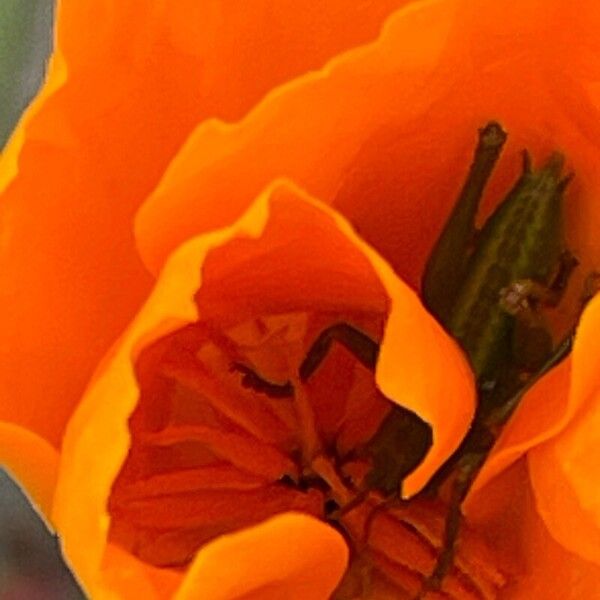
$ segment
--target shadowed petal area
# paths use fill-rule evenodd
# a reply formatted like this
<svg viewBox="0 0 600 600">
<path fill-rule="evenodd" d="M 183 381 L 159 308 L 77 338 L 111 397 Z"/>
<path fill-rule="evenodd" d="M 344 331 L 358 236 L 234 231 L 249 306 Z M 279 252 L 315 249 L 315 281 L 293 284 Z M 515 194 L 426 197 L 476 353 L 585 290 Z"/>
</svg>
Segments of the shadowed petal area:
<svg viewBox="0 0 600 600">
<path fill-rule="evenodd" d="M 576 416 L 578 422 L 586 418 L 592 420 L 591 414 L 595 409 L 596 396 L 600 387 L 600 372 L 597 365 L 596 357 L 600 355 L 600 338 L 598 334 L 600 323 L 600 300 L 596 299 L 591 301 L 584 311 L 577 327 L 571 356 L 538 382 L 524 397 L 518 409 L 505 428 L 493 451 L 473 487 L 473 491 L 477 490 L 498 473 L 521 457 L 529 450 L 561 434 L 567 427 L 574 437 L 579 426 L 571 423 Z M 585 433 L 581 439 L 587 439 L 594 445 L 596 440 Z"/>
<path fill-rule="evenodd" d="M 567 600 L 577 600 L 581 598 L 597 598 L 600 566 L 581 557 L 582 553 L 559 542 L 546 525 L 544 515 L 539 513 L 538 492 L 533 490 L 526 459 L 522 459 L 503 472 L 486 486 L 476 493 L 469 512 L 469 521 L 482 532 L 487 543 L 493 545 L 498 561 L 512 566 L 508 585 L 499 597 L 505 600 L 525 600 L 541 598 L 559 598 Z M 594 539 L 595 533 L 578 527 L 572 532 L 583 549 Z M 563 515 L 570 526 L 574 524 L 566 511 Z M 572 508 L 565 503 L 561 506 L 565 510 Z M 554 478 L 555 474 L 548 472 L 549 478 Z"/>
<path fill-rule="evenodd" d="M 600 376 L 597 365 L 597 358 L 599 354 L 600 297 L 590 302 L 582 318 L 578 333 L 579 353 L 574 352 L 571 394 L 577 399 L 578 412 L 562 433 L 530 452 L 529 457 L 531 476 L 538 510 L 550 532 L 564 547 L 588 560 L 600 563 L 600 493 L 598 489 L 600 426 Z"/>
<path fill-rule="evenodd" d="M 150 289 L 152 281 L 137 257 L 131 228 L 134 212 L 161 177 L 163 170 L 191 130 L 207 117 L 238 118 L 275 85 L 318 66 L 340 51 L 375 38 L 383 21 L 404 0 L 383 0 L 349 5 L 344 1 L 317 0 L 273 2 L 262 0 L 245 3 L 218 0 L 169 2 L 61 0 L 58 7 L 57 46 L 46 85 L 21 122 L 3 154 L 0 169 L 0 307 L 3 319 L 0 331 L 0 419 L 26 426 L 58 448 L 66 423 L 100 357 L 119 334 Z"/>
<path fill-rule="evenodd" d="M 352 562 L 335 600 L 383 598 L 411 599 L 417 597 L 422 587 L 423 578 L 431 573 L 442 544 L 444 523 L 447 507 L 437 500 L 420 497 L 403 506 L 388 506 L 385 511 L 373 512 L 374 506 L 367 503 L 341 517 L 344 527 L 351 537 L 363 541 L 357 559 Z M 431 599 L 480 600 L 496 600 L 501 589 L 507 584 L 510 562 L 499 566 L 495 554 L 483 542 L 480 533 L 465 523 L 460 534 L 454 563 L 444 580 L 439 591 L 431 593 Z"/>
<path fill-rule="evenodd" d="M 148 565 L 145 577 L 160 593 L 173 583 L 154 578 L 152 563 L 176 571 L 186 566 L 200 547 L 219 535 L 256 524 L 257 520 L 290 510 L 325 517 L 330 487 L 339 490 L 338 505 L 347 500 L 340 477 L 329 464 L 330 451 L 351 463 L 348 452 L 366 443 L 393 405 L 382 394 L 428 418 L 434 431 L 434 448 L 416 471 L 408 492 L 415 491 L 458 444 L 473 414 L 473 384 L 462 354 L 384 261 L 358 237 L 341 217 L 288 182 L 278 181 L 265 191 L 242 218 L 230 228 L 194 238 L 176 250 L 166 264 L 149 299 L 96 374 L 81 405 L 68 427 L 53 518 L 63 536 L 65 551 L 89 592 L 126 584 L 136 556 Z M 340 320 L 354 323 L 375 339 L 383 338 L 376 378 L 343 348 L 335 346 L 311 381 L 299 382 L 298 368 L 314 339 L 323 328 Z M 110 581 L 101 574 L 108 539 L 122 547 L 130 559 L 112 559 Z M 394 338 L 413 340 L 409 349 Z M 319 255 L 317 264 L 305 258 Z M 354 415 L 357 404 L 366 410 Z M 445 403 L 438 402 L 443 388 Z"/>
<path fill-rule="evenodd" d="M 506 425 L 470 491 L 473 493 L 484 486 L 499 473 L 523 456 L 532 448 L 559 433 L 572 418 L 578 406 L 573 401 L 569 390 L 571 379 L 571 359 L 567 359 L 541 379 L 523 398 L 516 412 Z M 465 506 L 470 507 L 470 500 L 467 499 Z"/>
<path fill-rule="evenodd" d="M 321 600 L 329 596 L 340 580 L 347 565 L 348 549 L 342 537 L 330 527 L 305 515 L 289 513 L 271 519 L 260 525 L 235 534 L 222 537 L 199 552 L 174 600 L 193 600 L 200 592 L 203 598 L 214 600 L 277 600 L 283 598 L 294 600 Z"/>
</svg>

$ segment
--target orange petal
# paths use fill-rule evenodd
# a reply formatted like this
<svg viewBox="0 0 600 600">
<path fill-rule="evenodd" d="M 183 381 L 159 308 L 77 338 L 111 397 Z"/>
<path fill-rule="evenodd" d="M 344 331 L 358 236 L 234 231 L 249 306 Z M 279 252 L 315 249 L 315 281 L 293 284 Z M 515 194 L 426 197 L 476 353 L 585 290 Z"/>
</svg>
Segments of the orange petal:
<svg viewBox="0 0 600 600">
<path fill-rule="evenodd" d="M 393 598 L 415 597 L 419 594 L 424 578 L 432 572 L 443 541 L 443 532 L 448 507 L 438 500 L 421 496 L 402 506 L 390 507 L 384 511 L 373 513 L 374 507 L 367 504 L 347 513 L 342 518 L 343 528 L 352 539 L 362 539 L 367 547 L 355 556 L 352 567 L 358 567 L 357 562 L 361 560 L 375 568 L 372 578 L 374 584 L 383 579 L 396 585 L 396 594 L 388 597 Z M 481 535 L 466 524 L 461 529 L 454 561 L 454 567 L 443 580 L 442 590 L 430 598 L 455 598 L 463 600 L 496 598 L 499 590 L 505 585 L 506 579 L 489 547 L 482 543 Z M 372 598 L 380 598 L 375 592 Z M 369 532 L 365 537 L 366 527 Z"/>
<path fill-rule="evenodd" d="M 210 253 L 203 266 L 203 285 L 197 296 L 198 309 L 203 318 L 229 327 L 261 314 L 278 314 L 312 309 L 340 314 L 356 313 L 384 315 L 389 309 L 389 301 L 384 284 L 378 276 L 381 270 L 373 265 L 375 254 L 360 242 L 347 223 L 290 183 L 279 181 L 273 183 L 259 198 L 254 205 L 232 230 L 239 229 L 243 222 L 251 234 L 244 236 L 240 235 Z M 170 226 L 171 214 L 165 214 L 165 226 Z"/>
<path fill-rule="evenodd" d="M 320 65 L 338 51 L 373 38 L 386 15 L 405 0 L 381 0 L 349 6 L 342 0 L 239 3 L 181 1 L 173 2 L 63 0 L 59 3 L 57 45 L 50 76 L 40 96 L 24 117 L 3 155 L 0 170 L 2 241 L 0 252 L 0 378 L 7 391 L 0 404 L 0 417 L 31 429 L 58 447 L 63 429 L 97 361 L 127 323 L 152 283 L 136 255 L 131 232 L 132 215 L 160 177 L 164 168 L 193 127 L 207 117 L 237 118 L 277 83 Z"/>
<path fill-rule="evenodd" d="M 172 248 L 191 235 L 226 224 L 241 214 L 258 192 L 276 176 L 287 176 L 324 201 L 333 204 L 414 288 L 418 285 L 424 262 L 457 194 L 471 158 L 476 128 L 492 117 L 501 121 L 511 136 L 491 186 L 487 207 L 497 201 L 510 185 L 520 167 L 520 153 L 525 146 L 540 160 L 553 149 L 563 150 L 577 175 L 568 202 L 569 238 L 586 271 L 593 259 L 600 260 L 600 250 L 595 233 L 600 225 L 600 209 L 594 200 L 600 190 L 600 179 L 596 167 L 600 156 L 594 140 L 600 135 L 598 109 L 590 87 L 599 64 L 590 33 L 578 37 L 585 25 L 566 0 L 512 2 L 508 0 L 487 0 L 476 5 L 449 0 L 419 2 L 393 13 L 377 42 L 336 57 L 326 67 L 280 87 L 261 102 L 245 119 L 232 125 L 213 121 L 198 126 L 136 218 L 136 229 L 141 252 L 147 265 L 155 271 Z M 596 3 L 589 0 L 578 4 L 590 19 L 597 16 Z M 553 49 L 548 51 L 548 39 L 556 40 L 569 59 Z M 586 68 L 572 69 L 572 61 L 586 55 Z M 171 215 L 166 227 L 164 214 Z"/>
<path fill-rule="evenodd" d="M 454 13 L 453 2 L 417 2 L 394 14 L 377 42 L 335 58 L 324 68 L 283 86 L 267 96 L 245 119 L 235 125 L 209 120 L 198 127 L 170 166 L 159 186 L 138 214 L 136 225 L 138 243 L 146 264 L 156 271 L 173 248 L 192 235 L 229 224 L 241 215 L 260 191 L 278 175 L 283 174 L 307 187 L 315 196 L 330 201 L 339 184 L 339 177 L 368 136 L 394 114 L 394 108 L 417 114 L 423 103 L 414 97 L 413 88 L 424 85 L 431 70 L 439 60 Z M 164 223 L 164 213 L 169 213 L 169 224 Z M 365 210 L 379 207 L 365 205 Z"/>
<path fill-rule="evenodd" d="M 583 316 L 578 332 L 579 353 L 573 353 L 573 372 L 571 392 L 578 404 L 578 413 L 561 434 L 530 452 L 529 459 L 532 480 L 538 509 L 553 537 L 569 550 L 588 560 L 600 563 L 600 466 L 598 451 L 600 424 L 600 373 L 598 369 L 600 318 L 600 298 L 596 298 L 588 306 Z"/>
<path fill-rule="evenodd" d="M 348 549 L 342 536 L 332 528 L 315 519 L 303 514 L 287 513 L 268 520 L 260 525 L 220 538 L 204 547 L 198 554 L 174 600 L 191 600 L 200 597 L 210 600 L 277 600 L 283 598 L 294 600 L 321 600 L 329 597 L 341 579 L 348 563 Z"/>
<path fill-rule="evenodd" d="M 167 569 L 154 568 L 140 561 L 114 544 L 108 544 L 102 564 L 102 579 L 98 579 L 94 586 L 94 598 L 110 598 L 115 597 L 114 590 L 118 590 L 120 594 L 116 597 L 125 599 L 142 597 L 146 600 L 162 600 L 166 598 L 172 598 L 181 582 L 181 574 Z"/>
<path fill-rule="evenodd" d="M 250 5 L 211 0 L 199 4 L 191 0 L 152 3 L 136 0 L 125 5 L 115 0 L 105 0 L 101 3 L 84 0 L 61 0 L 59 19 L 59 43 L 76 69 L 102 68 L 108 63 L 125 68 L 124 62 L 162 75 L 163 87 L 177 81 L 178 92 L 187 96 L 187 111 L 197 110 L 190 105 L 191 97 L 201 98 L 212 112 L 233 119 L 264 94 L 276 82 L 313 68 L 345 48 L 357 45 L 375 36 L 387 15 L 409 0 L 378 0 L 364 4 L 349 5 L 339 0 L 305 0 L 273 4 L 266 0 L 257 0 Z M 156 95 L 165 93 L 153 88 L 148 81 L 148 91 Z"/>
<path fill-rule="evenodd" d="M 58 474 L 58 452 L 42 438 L 25 429 L 13 424 L 0 422 L 0 445 L 1 465 L 23 486 L 24 490 L 34 502 L 44 517 L 49 519 L 54 491 Z"/>
<path fill-rule="evenodd" d="M 589 423 L 582 425 L 576 422 L 561 436 L 531 451 L 528 456 L 532 481 L 535 491 L 537 508 L 554 539 L 572 552 L 590 561 L 600 564 L 600 487 L 597 432 L 600 421 L 600 393 L 593 400 L 596 406 L 594 415 L 588 415 Z"/>
<path fill-rule="evenodd" d="M 591 34 L 598 11 L 593 3 L 582 3 L 583 18 L 561 0 L 543 4 L 536 0 L 516 6 L 508 2 L 479 2 L 476 15 L 466 5 L 446 1 L 426 2 L 411 6 L 392 15 L 379 41 L 339 56 L 322 70 L 280 87 L 242 121 L 231 126 L 212 121 L 198 128 L 170 167 L 160 185 L 137 215 L 137 233 L 142 254 L 150 267 L 156 269 L 171 248 L 192 233 L 223 224 L 243 210 L 259 188 L 275 174 L 285 173 L 337 208 L 413 287 L 417 286 L 424 262 L 469 164 L 475 128 L 491 117 L 501 119 L 509 133 L 509 142 L 491 187 L 487 206 L 498 200 L 520 167 L 520 152 L 525 146 L 540 158 L 556 147 L 565 152 L 577 176 L 568 194 L 566 221 L 571 247 L 582 263 L 566 304 L 576 306 L 583 277 L 600 259 L 596 233 L 600 227 L 600 209 L 594 199 L 600 192 L 600 179 L 595 167 L 600 157 L 591 137 L 598 129 L 598 109 L 589 85 L 600 71 L 600 52 Z M 481 485 L 532 446 L 558 433 L 572 417 L 582 394 L 574 390 L 566 395 L 567 363 L 527 395 L 476 485 Z M 574 71 L 558 51 L 547 51 L 546 39 L 554 39 L 578 66 Z M 433 149 L 447 157 L 446 161 L 433 160 Z M 546 406 L 543 417 L 536 416 L 540 402 Z M 530 63 L 532 55 L 539 64 L 533 71 Z"/>
<path fill-rule="evenodd" d="M 219 283 L 219 278 L 202 280 L 202 266 L 220 256 L 229 267 L 222 270 L 223 303 L 242 308 L 246 304 L 244 296 L 229 296 L 227 274 L 236 273 L 236 263 L 227 263 L 225 248 L 230 248 L 235 258 L 238 245 L 246 250 L 237 259 L 252 258 L 253 243 L 260 248 L 261 236 L 273 235 L 288 245 L 276 246 L 281 263 L 275 263 L 288 286 L 284 301 L 291 297 L 301 308 L 318 310 L 322 301 L 326 309 L 334 310 L 336 297 L 345 307 L 375 311 L 385 309 L 387 295 L 391 301 L 391 311 L 383 343 L 377 380 L 386 394 L 430 420 L 435 432 L 434 448 L 424 466 L 413 476 L 409 493 L 418 489 L 446 456 L 456 447 L 468 426 L 473 410 L 473 384 L 466 363 L 455 345 L 422 307 L 415 295 L 393 273 L 390 267 L 354 233 L 343 219 L 290 184 L 280 180 L 265 191 L 242 219 L 229 228 L 194 238 L 176 250 L 166 264 L 149 299 L 93 380 L 84 399 L 69 425 L 65 439 L 54 516 L 58 529 L 62 534 L 66 553 L 90 593 L 102 586 L 101 566 L 110 523 L 107 511 L 107 501 L 114 481 L 128 452 L 130 440 L 126 422 L 136 405 L 139 395 L 133 362 L 141 347 L 173 330 L 198 319 L 198 308 L 212 308 L 209 302 L 196 304 L 196 291 L 200 289 L 199 299 L 206 289 Z M 241 286 L 253 311 L 277 311 L 278 286 L 269 286 L 270 275 L 276 277 L 277 271 L 261 272 L 257 259 L 257 270 L 242 268 L 241 273 L 252 273 L 255 287 Z M 316 267 L 316 284 L 305 278 L 313 273 L 302 269 L 310 263 L 299 260 L 297 277 L 289 278 L 295 263 L 284 260 L 288 252 L 301 259 L 294 247 L 299 246 L 312 257 L 311 244 L 313 240 L 327 240 L 332 253 L 322 253 Z M 312 224 L 315 236 L 294 240 L 294 225 Z M 352 288 L 357 295 L 348 297 L 343 292 L 352 280 L 352 274 L 368 286 Z M 336 248 L 345 248 L 345 261 L 339 261 Z M 296 294 L 288 293 L 296 284 L 303 288 Z M 219 319 L 220 311 L 215 303 L 212 316 Z M 262 294 L 256 292 L 264 283 L 266 292 Z M 335 281 L 347 283 L 340 291 Z M 323 291 L 323 286 L 333 295 L 331 299 Z M 330 283 L 324 275 L 328 268 L 330 273 Z M 226 323 L 232 319 L 228 310 Z"/>
<path fill-rule="evenodd" d="M 573 417 L 578 406 L 569 390 L 571 379 L 571 358 L 563 362 L 540 380 L 523 398 L 519 407 L 506 425 L 471 489 L 471 494 L 484 486 L 493 478 L 520 458 L 530 449 L 559 433 Z M 468 506 L 470 497 L 466 501 Z"/>
<path fill-rule="evenodd" d="M 469 521 L 478 527 L 495 549 L 500 560 L 508 566 L 512 574 L 511 582 L 500 598 L 507 600 L 528 600 L 534 598 L 559 598 L 567 600 L 578 600 L 582 598 L 596 598 L 600 587 L 600 566 L 581 558 L 580 553 L 571 551 L 560 544 L 546 527 L 544 519 L 539 513 L 539 496 L 533 491 L 525 460 L 520 460 L 476 494 L 468 513 Z M 580 544 L 586 545 L 586 532 L 577 527 L 577 533 L 581 533 Z"/>
<path fill-rule="evenodd" d="M 385 395 L 415 412 L 434 428 L 434 443 L 428 457 L 405 481 L 404 492 L 408 497 L 420 490 L 434 471 L 455 448 L 470 423 L 473 413 L 474 392 L 470 370 L 457 346 L 423 308 L 416 295 L 401 282 L 387 263 L 355 234 L 342 218 L 322 207 L 316 212 L 311 200 L 299 190 L 275 184 L 270 189 L 278 201 L 271 204 L 269 225 L 260 243 L 241 239 L 214 251 L 206 261 L 202 291 L 198 294 L 199 309 L 204 317 L 228 323 L 232 318 L 239 321 L 260 313 L 287 312 L 313 306 L 324 311 L 333 310 L 340 314 L 358 309 L 381 312 L 386 302 L 381 296 L 383 286 L 391 304 L 376 374 L 377 384 Z M 178 217 L 169 212 L 162 219 L 166 230 Z"/>
<path fill-rule="evenodd" d="M 455 449 L 469 427 L 474 413 L 475 393 L 471 370 L 459 348 L 434 319 L 424 309 L 416 297 L 405 284 L 395 277 L 390 267 L 379 258 L 375 264 L 393 302 L 381 348 L 376 374 L 376 380 L 382 392 L 389 398 L 410 409 L 431 425 L 433 432 L 433 445 L 425 459 L 403 482 L 402 491 L 406 498 L 418 492 Z"/>
<path fill-rule="evenodd" d="M 199 295 L 201 313 L 213 319 L 242 319 L 244 315 L 292 310 L 309 305 L 342 313 L 353 308 L 348 304 L 376 307 L 381 300 L 367 298 L 383 285 L 392 303 L 376 374 L 376 381 L 385 395 L 415 412 L 434 428 L 433 446 L 427 458 L 407 479 L 403 489 L 407 496 L 414 494 L 423 486 L 434 471 L 455 448 L 472 419 L 474 394 L 470 370 L 458 348 L 437 323 L 424 310 L 416 295 L 401 282 L 387 263 L 352 231 L 342 218 L 331 213 L 331 222 L 327 225 L 310 216 L 309 205 L 295 207 L 293 211 L 283 202 L 280 209 L 275 203 L 272 207 L 273 223 L 269 240 L 278 253 L 267 254 L 261 246 L 242 239 L 217 251 L 207 261 L 205 288 Z M 351 265 L 347 241 L 336 243 L 335 228 L 341 229 L 370 261 L 372 281 L 375 272 L 382 284 L 365 284 L 366 275 L 352 280 L 337 278 Z M 178 213 L 169 212 L 162 216 L 163 232 L 179 222 Z M 298 211 L 308 211 L 303 228 L 296 222 L 290 227 Z M 289 277 L 287 264 L 294 266 L 294 278 Z M 261 286 L 255 285 L 256 277 L 261 277 Z M 207 285 L 218 280 L 219 285 Z"/>
</svg>

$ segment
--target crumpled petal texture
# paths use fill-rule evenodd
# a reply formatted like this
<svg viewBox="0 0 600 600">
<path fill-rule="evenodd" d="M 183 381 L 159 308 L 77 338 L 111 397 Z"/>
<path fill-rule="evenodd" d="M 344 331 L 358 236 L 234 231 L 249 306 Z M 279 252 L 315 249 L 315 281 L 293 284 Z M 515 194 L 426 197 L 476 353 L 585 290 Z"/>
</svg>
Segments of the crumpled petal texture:
<svg viewBox="0 0 600 600">
<path fill-rule="evenodd" d="M 150 298 L 96 376 L 67 430 L 53 519 L 63 536 L 65 550 L 90 594 L 105 588 L 101 567 L 110 526 L 107 511 L 108 498 L 116 476 L 130 448 L 131 439 L 126 421 L 137 405 L 139 392 L 132 361 L 152 341 L 204 316 L 214 325 L 224 318 L 227 325 L 238 324 L 251 316 L 302 309 L 332 311 L 335 298 L 348 314 L 385 313 L 391 299 L 381 355 L 382 370 L 377 375 L 381 389 L 393 399 L 432 420 L 436 434 L 432 457 L 420 466 L 412 484 L 417 490 L 461 440 L 473 414 L 473 380 L 457 347 L 421 306 L 413 292 L 398 280 L 385 262 L 355 235 L 343 219 L 283 180 L 266 190 L 242 219 L 230 228 L 200 236 L 181 246 L 166 264 Z M 299 250 L 311 257 L 316 251 L 322 258 L 316 271 L 309 262 L 297 260 Z M 137 573 L 133 559 L 111 568 L 115 579 L 115 571 Z M 454 409 L 453 417 L 439 403 L 442 386 Z M 265 282 L 263 293 L 257 293 L 256 270 Z M 293 235 L 307 227 L 314 233 L 309 237 Z M 236 310 L 222 312 L 220 303 L 231 304 Z M 408 337 L 414 342 L 410 348 L 398 341 Z M 287 286 L 287 294 L 281 295 L 281 285 Z M 101 454 L 95 450 L 99 445 L 106 449 Z M 83 535 L 86 540 L 85 548 L 79 543 Z"/>
</svg>

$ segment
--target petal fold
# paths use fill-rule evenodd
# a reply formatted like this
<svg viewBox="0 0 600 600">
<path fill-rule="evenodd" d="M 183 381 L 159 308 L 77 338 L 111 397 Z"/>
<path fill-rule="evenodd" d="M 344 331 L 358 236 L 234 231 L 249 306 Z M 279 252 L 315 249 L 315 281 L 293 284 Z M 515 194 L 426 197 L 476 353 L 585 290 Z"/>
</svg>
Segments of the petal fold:
<svg viewBox="0 0 600 600">
<path fill-rule="evenodd" d="M 335 314 L 389 314 L 376 379 L 384 394 L 430 421 L 434 431 L 434 446 L 428 458 L 412 475 L 405 493 L 415 493 L 460 441 L 472 418 L 474 397 L 472 377 L 460 350 L 423 308 L 415 294 L 395 274 L 383 259 L 357 236 L 343 218 L 287 181 L 277 181 L 264 191 L 247 213 L 231 227 L 191 239 L 175 251 L 166 264 L 149 299 L 93 378 L 82 403 L 70 423 L 64 443 L 54 519 L 64 539 L 65 551 L 91 594 L 102 579 L 101 566 L 110 527 L 107 505 L 111 488 L 129 450 L 132 437 L 127 425 L 140 395 L 134 365 L 142 350 L 154 341 L 200 318 L 230 326 L 245 322 L 249 317 L 293 310 L 321 310 Z M 329 253 L 316 249 L 325 243 Z M 87 541 L 84 549 L 79 542 L 83 536 Z M 311 235 L 301 233 L 306 226 Z"/>
<path fill-rule="evenodd" d="M 135 219 L 140 254 L 151 270 L 156 271 L 172 248 L 191 235 L 227 224 L 240 215 L 263 187 L 276 177 L 286 176 L 344 214 L 410 285 L 417 288 L 425 260 L 459 190 L 472 156 L 475 131 L 490 119 L 498 119 L 511 135 L 491 184 L 484 212 L 500 200 L 520 170 L 522 150 L 527 147 L 540 162 L 554 149 L 563 151 L 576 175 L 566 208 L 570 247 L 581 260 L 583 272 L 600 259 L 596 232 L 600 224 L 600 212 L 595 201 L 600 184 L 595 166 L 598 160 L 598 105 L 590 90 L 596 80 L 600 60 L 589 34 L 578 39 L 583 24 L 565 0 L 520 2 L 518 6 L 508 0 L 473 3 L 456 0 L 433 0 L 412 4 L 392 14 L 377 41 L 334 58 L 324 68 L 278 87 L 239 123 L 205 122 L 195 130 Z M 571 58 L 586 56 L 586 67 L 573 72 Z M 547 39 L 554 39 L 567 53 L 548 51 Z M 162 226 L 165 212 L 174 215 L 169 227 Z M 588 0 L 581 7 L 594 15 L 595 5 Z"/>
<path fill-rule="evenodd" d="M 0 422 L 0 464 L 3 468 L 7 469 L 33 501 L 35 505 L 46 519 L 50 518 L 52 503 L 58 475 L 59 456 L 55 448 L 48 444 L 44 439 L 37 436 L 30 431 L 13 424 Z"/>
<path fill-rule="evenodd" d="M 258 526 L 222 537 L 200 550 L 174 600 L 192 600 L 201 596 L 207 600 L 277 600 L 283 598 L 294 600 L 321 600 L 329 597 L 341 579 L 347 566 L 349 552 L 342 536 L 332 528 L 313 518 L 303 514 L 287 513 L 271 519 Z"/>
<path fill-rule="evenodd" d="M 172 2 L 63 0 L 58 3 L 56 48 L 47 82 L 17 128 L 0 161 L 0 309 L 3 319 L 0 331 L 0 382 L 8 391 L 0 406 L 0 418 L 28 427 L 58 448 L 65 425 L 98 361 L 131 318 L 152 284 L 136 253 L 131 228 L 133 214 L 161 177 L 163 170 L 191 130 L 208 117 L 239 118 L 274 85 L 319 66 L 340 51 L 374 38 L 387 15 L 406 0 L 380 0 L 350 5 L 341 0 L 328 0 L 273 3 L 265 0 L 239 4 L 220 0 Z"/>
<path fill-rule="evenodd" d="M 270 93 L 241 121 L 231 124 L 214 120 L 203 123 L 195 130 L 167 171 L 160 184 L 143 206 L 136 219 L 136 233 L 141 254 L 149 268 L 156 272 L 170 251 L 188 237 L 208 230 L 225 226 L 240 216 L 260 191 L 278 176 L 285 176 L 297 182 L 316 196 L 330 203 L 340 183 L 340 175 L 351 165 L 352 159 L 373 131 L 395 118 L 396 111 L 416 115 L 431 105 L 431 98 L 420 98 L 415 91 L 428 85 L 439 61 L 453 20 L 456 2 L 443 0 L 418 2 L 399 10 L 390 18 L 377 42 L 351 50 L 335 58 L 322 69 L 283 85 Z M 380 211 L 382 206 L 389 207 L 384 198 L 379 198 L 380 206 L 371 206 L 370 199 L 363 208 Z M 166 212 L 173 216 L 169 227 L 159 226 Z M 388 219 L 403 218 L 390 210 Z"/>
<path fill-rule="evenodd" d="M 509 574 L 509 584 L 500 597 L 507 600 L 525 600 L 543 598 L 559 598 L 567 600 L 578 600 L 582 598 L 597 598 L 600 578 L 600 566 L 595 562 L 582 558 L 581 552 L 565 547 L 548 527 L 544 514 L 540 512 L 539 494 L 533 488 L 531 463 L 522 458 L 476 493 L 476 501 L 472 502 L 468 517 L 470 522 L 485 534 L 488 543 L 494 547 L 498 559 Z M 585 532 L 579 527 L 572 531 L 574 535 L 581 534 L 582 547 L 586 545 Z M 566 514 L 565 524 L 575 524 Z M 554 479 L 554 473 L 549 473 L 549 479 Z M 570 508 L 565 502 L 563 509 Z"/>
<path fill-rule="evenodd" d="M 582 317 L 573 354 L 573 368 L 571 392 L 578 409 L 574 417 L 565 429 L 557 436 L 530 452 L 529 459 L 532 482 L 539 512 L 553 537 L 570 551 L 590 561 L 600 565 L 600 466 L 598 449 L 600 442 L 600 373 L 596 364 L 600 349 L 599 333 L 600 329 L 600 297 L 596 297 L 587 307 Z"/>
</svg>

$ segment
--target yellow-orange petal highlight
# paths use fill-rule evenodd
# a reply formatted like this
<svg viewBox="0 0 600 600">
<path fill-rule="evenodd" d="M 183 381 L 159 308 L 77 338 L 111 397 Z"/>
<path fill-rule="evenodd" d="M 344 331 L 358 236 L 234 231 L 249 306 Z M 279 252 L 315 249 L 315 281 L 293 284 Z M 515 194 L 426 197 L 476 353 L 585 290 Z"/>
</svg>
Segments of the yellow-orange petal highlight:
<svg viewBox="0 0 600 600">
<path fill-rule="evenodd" d="M 597 435 L 599 420 L 597 414 L 589 423 L 591 433 L 573 423 L 575 437 L 567 433 L 532 450 L 528 456 L 532 481 L 535 491 L 537 509 L 553 537 L 564 547 L 587 560 L 600 564 L 600 518 L 598 486 L 598 442 Z M 600 393 L 592 400 L 597 406 L 600 402 Z"/>
<path fill-rule="evenodd" d="M 139 398 L 133 363 L 142 345 L 199 318 L 194 296 L 203 283 L 201 267 L 213 252 L 231 241 L 260 238 L 272 216 L 279 215 L 284 220 L 274 228 L 277 232 L 287 220 L 294 224 L 293 215 L 309 213 L 314 227 L 329 227 L 332 233 L 345 239 L 349 249 L 362 254 L 392 302 L 381 352 L 381 372 L 377 372 L 377 380 L 383 391 L 395 401 L 416 411 L 430 422 L 434 431 L 434 447 L 426 461 L 414 476 L 411 490 L 415 491 L 458 444 L 468 426 L 473 410 L 474 397 L 472 379 L 460 351 L 423 308 L 414 293 L 394 275 L 390 267 L 358 237 L 341 217 L 288 182 L 278 181 L 265 191 L 242 218 L 229 228 L 194 238 L 177 249 L 166 264 L 149 299 L 92 381 L 84 400 L 70 423 L 65 440 L 53 519 L 63 537 L 65 552 L 90 594 L 105 589 L 102 566 L 110 524 L 107 507 L 110 490 L 129 449 L 130 440 L 127 421 Z M 330 266 L 334 277 L 339 266 L 334 260 Z M 112 581 L 119 580 L 114 573 L 118 568 L 113 560 Z M 310 243 L 310 240 L 295 240 L 296 244 Z M 293 268 L 293 264 L 285 264 L 286 271 Z M 320 261 L 327 265 L 327 255 Z M 403 342 L 411 338 L 410 347 Z"/>
<path fill-rule="evenodd" d="M 529 457 L 530 469 L 538 510 L 551 533 L 564 547 L 586 559 L 600 564 L 600 490 L 598 482 L 600 463 L 598 449 L 600 442 L 600 375 L 597 364 L 599 354 L 600 308 L 600 298 L 595 298 L 588 306 L 581 320 L 577 340 L 581 347 L 581 353 L 573 356 L 573 375 L 572 392 L 578 400 L 579 408 L 576 416 L 561 434 L 530 452 Z"/>
<path fill-rule="evenodd" d="M 58 476 L 59 455 L 55 448 L 50 445 L 43 439 L 28 430 L 13 424 L 0 422 L 0 453 L 2 467 L 10 472 L 24 487 L 25 491 L 45 518 L 49 519 L 51 511 L 55 486 Z"/>
<path fill-rule="evenodd" d="M 199 597 L 209 600 L 321 600 L 330 596 L 342 577 L 348 563 L 348 548 L 342 536 L 330 527 L 311 517 L 301 514 L 287 513 L 272 518 L 260 525 L 222 537 L 200 550 L 174 600 L 193 600 Z"/>
<path fill-rule="evenodd" d="M 406 285 L 400 282 L 386 263 L 381 259 L 373 262 L 383 280 L 392 300 L 392 306 L 383 341 L 376 373 L 376 381 L 384 394 L 399 404 L 410 409 L 431 425 L 433 432 L 433 446 L 423 462 L 404 480 L 402 490 L 405 497 L 409 497 L 418 492 L 456 448 L 466 432 L 474 414 L 475 394 L 472 372 L 460 349 L 441 327 L 424 309 Z"/>
</svg>

